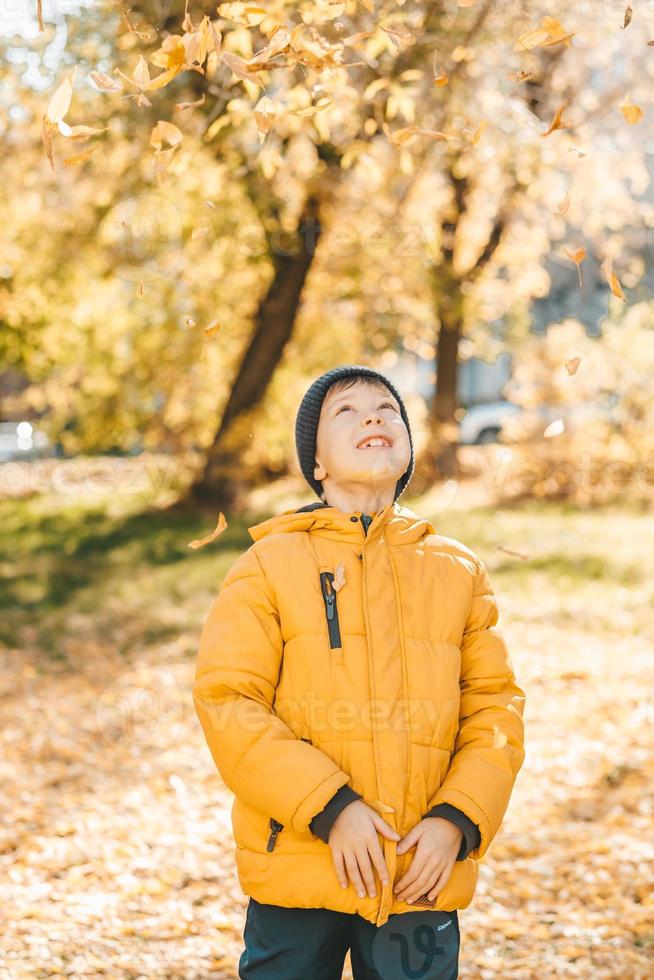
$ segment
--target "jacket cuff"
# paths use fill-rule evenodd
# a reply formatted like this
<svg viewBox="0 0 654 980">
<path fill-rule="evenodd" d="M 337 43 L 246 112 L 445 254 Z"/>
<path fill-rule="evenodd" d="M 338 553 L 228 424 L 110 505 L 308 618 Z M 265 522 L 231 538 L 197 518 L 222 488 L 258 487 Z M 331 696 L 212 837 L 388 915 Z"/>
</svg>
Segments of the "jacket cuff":
<svg viewBox="0 0 654 980">
<path fill-rule="evenodd" d="M 350 803 L 363 797 L 352 789 L 350 785 L 345 784 L 339 788 L 329 801 L 323 810 L 313 817 L 309 824 L 310 830 L 327 844 L 331 827 L 342 810 Z"/>
<path fill-rule="evenodd" d="M 450 820 L 462 831 L 463 837 L 456 861 L 463 861 L 471 851 L 479 846 L 481 838 L 478 826 L 462 811 L 450 804 L 442 803 L 431 808 L 425 816 L 430 817 L 439 817 Z"/>
</svg>

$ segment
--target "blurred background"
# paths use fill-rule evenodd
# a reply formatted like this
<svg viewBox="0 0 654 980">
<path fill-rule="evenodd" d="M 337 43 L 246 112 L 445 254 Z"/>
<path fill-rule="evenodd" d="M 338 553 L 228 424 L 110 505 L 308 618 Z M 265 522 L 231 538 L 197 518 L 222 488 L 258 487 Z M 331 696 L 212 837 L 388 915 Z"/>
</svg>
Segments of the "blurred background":
<svg viewBox="0 0 654 980">
<path fill-rule="evenodd" d="M 235 977 L 246 903 L 235 876 L 229 794 L 216 773 L 193 712 L 190 691 L 200 628 L 228 567 L 251 542 L 248 527 L 278 511 L 316 500 L 300 473 L 294 446 L 294 414 L 312 379 L 337 364 L 363 363 L 381 370 L 399 387 L 410 413 L 416 452 L 415 474 L 401 501 L 479 553 L 489 568 L 516 674 L 527 692 L 527 755 L 502 829 L 483 863 L 475 903 L 461 914 L 463 978 L 650 977 L 654 969 L 653 849 L 654 429 L 654 188 L 654 9 L 650 3 L 366 0 L 214 4 L 198 0 L 0 0 L 0 603 L 2 762 L 9 816 L 0 832 L 0 977 Z"/>
</svg>

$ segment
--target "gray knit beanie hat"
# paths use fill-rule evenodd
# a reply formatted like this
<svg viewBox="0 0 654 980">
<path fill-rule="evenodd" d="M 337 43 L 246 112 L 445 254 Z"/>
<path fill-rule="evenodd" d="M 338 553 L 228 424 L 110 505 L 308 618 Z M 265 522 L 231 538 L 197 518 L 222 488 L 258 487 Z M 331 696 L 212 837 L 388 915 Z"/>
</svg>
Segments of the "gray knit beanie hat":
<svg viewBox="0 0 654 980">
<path fill-rule="evenodd" d="M 322 483 L 314 478 L 317 430 L 323 401 L 329 389 L 335 382 L 348 377 L 359 377 L 382 382 L 395 397 L 400 407 L 401 415 L 408 431 L 411 455 L 408 468 L 396 483 L 394 502 L 401 495 L 411 478 L 414 467 L 414 454 L 410 423 L 403 401 L 396 388 L 383 374 L 369 367 L 355 364 L 339 366 L 328 371 L 315 380 L 304 395 L 298 410 L 295 426 L 295 437 L 297 454 L 301 470 L 308 483 L 320 497 L 323 491 Z"/>
</svg>

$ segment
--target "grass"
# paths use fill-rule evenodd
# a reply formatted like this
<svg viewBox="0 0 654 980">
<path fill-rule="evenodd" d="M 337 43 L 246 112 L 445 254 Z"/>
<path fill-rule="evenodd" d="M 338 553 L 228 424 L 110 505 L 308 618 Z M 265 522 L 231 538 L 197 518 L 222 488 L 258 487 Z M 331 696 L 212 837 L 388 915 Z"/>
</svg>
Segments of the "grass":
<svg viewBox="0 0 654 980">
<path fill-rule="evenodd" d="M 127 631 L 127 645 L 156 643 L 175 636 L 181 630 L 197 631 L 211 601 L 232 561 L 252 542 L 247 527 L 270 516 L 270 512 L 232 517 L 221 539 L 201 549 L 189 549 L 188 542 L 211 531 L 205 516 L 150 509 L 146 497 L 117 500 L 115 496 L 70 499 L 53 493 L 26 500 L 0 501 L 0 641 L 18 648 L 27 636 L 56 661 L 72 628 L 96 628 L 124 654 L 129 651 L 120 638 Z M 534 621 L 551 614 L 574 619 L 582 613 L 596 617 L 610 629 L 618 607 L 632 611 L 650 606 L 654 598 L 654 521 L 638 505 L 607 505 L 591 510 L 560 503 L 527 500 L 503 506 L 444 511 L 431 518 L 438 532 L 458 539 L 475 550 L 487 565 L 502 608 L 509 608 Z M 526 555 L 526 561 L 505 552 L 499 545 Z M 419 501 L 409 499 L 406 505 L 423 514 Z"/>
</svg>

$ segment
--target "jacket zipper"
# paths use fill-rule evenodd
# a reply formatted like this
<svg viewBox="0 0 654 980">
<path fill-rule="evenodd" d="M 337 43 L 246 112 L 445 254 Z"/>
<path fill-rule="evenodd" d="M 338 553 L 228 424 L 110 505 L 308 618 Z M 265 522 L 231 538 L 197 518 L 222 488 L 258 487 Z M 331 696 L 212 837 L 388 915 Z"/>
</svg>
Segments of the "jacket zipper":
<svg viewBox="0 0 654 980">
<path fill-rule="evenodd" d="M 270 823 L 271 831 L 267 844 L 267 851 L 271 852 L 274 848 L 278 834 L 283 828 L 285 826 L 271 817 L 269 823 Z"/>
<path fill-rule="evenodd" d="M 330 644 L 330 648 L 341 648 L 342 644 L 340 632 L 340 627 L 336 602 L 336 593 L 333 587 L 334 574 L 331 572 L 320 572 L 321 589 L 325 604 Z"/>
</svg>

